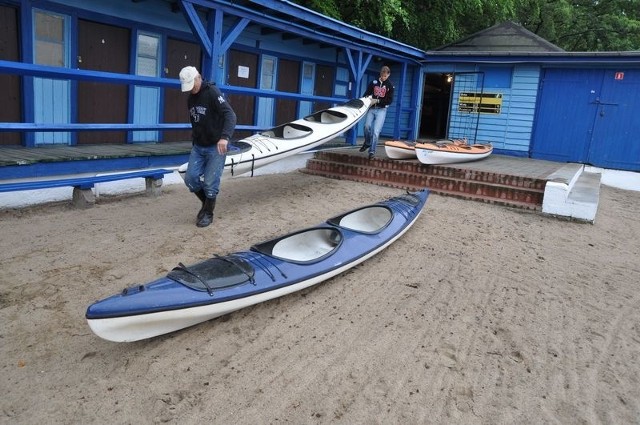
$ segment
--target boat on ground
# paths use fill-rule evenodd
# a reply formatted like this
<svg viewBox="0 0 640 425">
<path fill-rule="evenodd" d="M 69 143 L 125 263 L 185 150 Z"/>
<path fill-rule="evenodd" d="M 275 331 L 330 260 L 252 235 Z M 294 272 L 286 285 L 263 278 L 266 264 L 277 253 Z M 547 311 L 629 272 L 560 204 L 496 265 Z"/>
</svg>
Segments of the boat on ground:
<svg viewBox="0 0 640 425">
<path fill-rule="evenodd" d="M 318 111 L 305 117 L 258 133 L 238 141 L 230 142 L 223 173 L 223 177 L 228 176 L 237 176 L 251 172 L 258 168 L 301 152 L 315 148 L 349 130 L 363 117 L 369 108 L 371 101 L 370 96 L 357 99 L 352 99 L 341 105 Z M 183 178 L 188 166 L 188 162 L 179 167 L 178 171 Z"/>
<path fill-rule="evenodd" d="M 423 209 L 430 192 L 425 189 L 358 208 L 331 218 L 321 224 L 253 245 L 250 249 L 212 258 L 187 266 L 181 263 L 166 275 L 148 283 L 130 287 L 117 294 L 93 303 L 86 311 L 86 318 L 91 329 L 97 336 L 110 341 L 121 342 L 136 341 L 176 331 L 252 305 L 289 294 L 319 283 L 350 269 L 382 251 L 403 235 L 415 222 Z"/>
<path fill-rule="evenodd" d="M 416 143 L 415 148 L 416 158 L 422 163 L 431 165 L 457 163 L 469 162 L 479 160 L 485 158 L 491 154 L 494 147 L 490 144 L 467 144 L 466 140 L 440 140 L 433 142 Z"/>
<path fill-rule="evenodd" d="M 385 141 L 385 152 L 387 156 L 391 159 L 416 159 L 415 146 L 416 142 L 396 140 L 391 141 Z"/>
</svg>

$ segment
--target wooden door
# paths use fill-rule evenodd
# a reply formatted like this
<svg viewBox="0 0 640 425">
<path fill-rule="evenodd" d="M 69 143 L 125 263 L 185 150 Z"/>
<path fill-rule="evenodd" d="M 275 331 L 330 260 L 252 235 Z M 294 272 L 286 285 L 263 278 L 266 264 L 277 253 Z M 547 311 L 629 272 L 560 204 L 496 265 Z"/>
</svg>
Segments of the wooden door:
<svg viewBox="0 0 640 425">
<path fill-rule="evenodd" d="M 257 88 L 258 55 L 256 54 L 234 50 L 230 50 L 228 57 L 229 62 L 227 84 L 234 86 L 252 88 Z M 225 98 L 229 101 L 237 116 L 237 125 L 255 125 L 255 95 L 226 94 Z M 248 131 L 236 131 L 234 134 L 234 139 L 240 139 L 250 135 L 254 132 Z"/>
<path fill-rule="evenodd" d="M 178 80 L 180 70 L 186 66 L 195 66 L 201 73 L 201 50 L 200 46 L 194 43 L 169 38 L 167 41 L 166 64 L 163 74 L 164 78 L 173 78 Z M 188 93 L 182 93 L 179 88 L 164 88 L 164 100 L 163 123 L 189 123 L 189 115 L 187 109 L 187 101 Z M 164 142 L 191 141 L 191 130 L 171 130 L 164 132 L 161 138 Z"/>
<path fill-rule="evenodd" d="M 83 20 L 78 20 L 78 61 L 77 65 L 79 69 L 129 74 L 130 42 L 131 38 L 129 29 Z M 128 120 L 128 85 L 120 84 L 96 82 L 78 82 L 78 123 L 116 123 L 125 124 Z M 117 143 L 126 143 L 127 137 L 127 131 L 87 131 L 78 133 L 78 144 Z"/>
<path fill-rule="evenodd" d="M 278 67 L 277 90 L 283 92 L 298 93 L 300 89 L 300 62 L 283 59 L 278 60 Z M 298 110 L 298 101 L 286 99 L 276 99 L 276 117 L 275 122 L 277 126 L 294 120 L 298 118 L 297 114 Z"/>
<path fill-rule="evenodd" d="M 0 28 L 2 28 L 3 36 L 0 40 L 0 60 L 4 60 L 20 62 L 19 47 L 18 18 L 17 9 L 9 6 L 0 6 Z M 19 76 L 12 75 L 0 74 L 0 103 L 2 106 L 0 109 L 0 122 L 21 122 L 21 84 Z M 17 132 L 0 132 L 0 145 L 20 145 L 21 141 L 21 135 Z"/>
</svg>

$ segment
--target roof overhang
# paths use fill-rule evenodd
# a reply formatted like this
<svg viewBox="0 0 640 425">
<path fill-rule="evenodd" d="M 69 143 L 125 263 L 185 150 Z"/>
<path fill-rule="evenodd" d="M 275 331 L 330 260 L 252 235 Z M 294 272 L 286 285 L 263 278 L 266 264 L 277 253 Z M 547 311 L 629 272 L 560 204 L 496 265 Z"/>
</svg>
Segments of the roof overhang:
<svg viewBox="0 0 640 425">
<path fill-rule="evenodd" d="M 640 65 L 640 51 L 622 52 L 533 52 L 529 53 L 517 52 L 453 52 L 449 53 L 431 51 L 426 53 L 426 58 L 420 62 L 424 64 L 439 63 L 472 63 L 495 64 L 514 64 L 529 63 L 549 65 L 550 64 L 564 64 L 605 65 L 607 64 L 616 65 Z"/>
<path fill-rule="evenodd" d="M 235 0 L 231 1 L 223 0 L 183 0 L 191 3 L 197 7 L 221 10 L 226 14 L 248 19 L 264 27 L 282 32 L 284 38 L 300 37 L 304 40 L 314 40 L 322 44 L 357 50 L 366 53 L 399 61 L 412 61 L 417 62 L 425 57 L 424 51 L 406 44 L 363 30 L 305 8 L 286 0 Z"/>
</svg>

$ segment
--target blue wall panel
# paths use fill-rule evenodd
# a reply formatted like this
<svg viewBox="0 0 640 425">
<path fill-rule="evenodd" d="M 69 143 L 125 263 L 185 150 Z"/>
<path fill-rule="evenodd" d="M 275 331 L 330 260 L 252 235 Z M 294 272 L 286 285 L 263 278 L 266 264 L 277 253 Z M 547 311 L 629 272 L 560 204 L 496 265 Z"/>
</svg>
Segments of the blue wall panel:
<svg viewBox="0 0 640 425">
<path fill-rule="evenodd" d="M 545 69 L 541 87 L 531 154 L 535 158 L 567 162 L 583 162 L 587 160 L 589 142 L 591 135 L 596 109 L 594 101 L 602 87 L 602 70 L 588 69 Z"/>
<path fill-rule="evenodd" d="M 133 121 L 138 124 L 155 124 L 159 123 L 159 111 L 160 89 L 156 87 L 142 87 L 136 86 L 134 90 L 134 117 Z M 158 140 L 158 131 L 134 131 L 132 137 L 132 142 L 153 142 Z"/>
<path fill-rule="evenodd" d="M 182 13 L 175 13 L 171 11 L 171 6 L 170 2 L 160 1 L 142 1 L 136 2 L 128 0 L 91 1 L 83 0 L 57 0 L 56 3 L 66 5 L 80 10 L 84 13 L 98 14 L 102 14 L 133 21 L 138 23 L 150 25 L 168 30 L 174 30 L 189 33 L 192 33 Z"/>
</svg>

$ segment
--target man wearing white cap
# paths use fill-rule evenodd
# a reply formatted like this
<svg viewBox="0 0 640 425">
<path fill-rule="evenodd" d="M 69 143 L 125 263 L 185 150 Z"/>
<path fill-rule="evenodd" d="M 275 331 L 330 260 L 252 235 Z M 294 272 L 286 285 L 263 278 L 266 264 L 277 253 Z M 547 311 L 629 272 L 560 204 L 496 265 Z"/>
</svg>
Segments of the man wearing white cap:
<svg viewBox="0 0 640 425">
<path fill-rule="evenodd" d="M 202 206 L 197 215 L 197 227 L 207 227 L 213 222 L 213 212 L 225 163 L 228 143 L 233 134 L 236 123 L 236 114 L 216 86 L 203 80 L 196 68 L 192 66 L 182 68 L 179 75 L 182 92 L 190 92 L 188 99 L 188 107 L 192 129 L 192 148 L 189 159 L 188 168 L 185 175 L 185 185 L 202 201 Z"/>
</svg>

